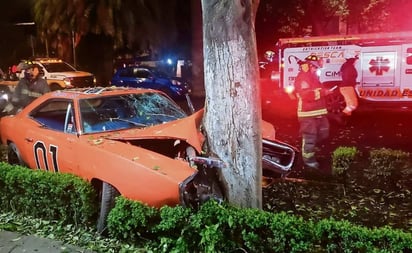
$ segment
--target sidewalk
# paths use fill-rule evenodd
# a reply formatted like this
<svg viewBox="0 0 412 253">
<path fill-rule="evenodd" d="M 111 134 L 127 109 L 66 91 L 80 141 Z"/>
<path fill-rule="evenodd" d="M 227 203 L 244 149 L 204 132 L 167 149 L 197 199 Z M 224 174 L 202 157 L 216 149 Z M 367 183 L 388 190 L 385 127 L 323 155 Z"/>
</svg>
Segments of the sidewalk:
<svg viewBox="0 0 412 253">
<path fill-rule="evenodd" d="M 93 253 L 93 251 L 80 248 L 75 246 L 69 245 L 65 245 L 61 242 L 35 236 L 31 235 L 21 235 L 17 233 L 6 231 L 0 231 L 0 253 Z"/>
</svg>

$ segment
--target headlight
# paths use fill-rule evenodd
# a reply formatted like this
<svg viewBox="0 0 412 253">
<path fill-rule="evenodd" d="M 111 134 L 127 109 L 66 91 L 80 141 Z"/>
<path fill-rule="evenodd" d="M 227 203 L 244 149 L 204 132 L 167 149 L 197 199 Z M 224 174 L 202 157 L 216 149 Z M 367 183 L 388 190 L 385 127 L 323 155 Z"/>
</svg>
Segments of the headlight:
<svg viewBox="0 0 412 253">
<path fill-rule="evenodd" d="M 73 78 L 67 77 L 63 79 L 64 85 L 65 83 L 66 88 L 71 88 L 73 87 L 72 82 Z"/>
</svg>

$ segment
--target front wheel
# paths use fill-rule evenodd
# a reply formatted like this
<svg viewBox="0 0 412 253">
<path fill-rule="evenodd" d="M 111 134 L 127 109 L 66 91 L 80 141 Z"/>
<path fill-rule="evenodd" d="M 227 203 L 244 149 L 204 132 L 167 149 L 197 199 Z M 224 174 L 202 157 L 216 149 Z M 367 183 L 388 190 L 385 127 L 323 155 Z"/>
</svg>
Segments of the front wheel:
<svg viewBox="0 0 412 253">
<path fill-rule="evenodd" d="M 8 144 L 8 151 L 7 155 L 8 163 L 12 164 L 13 165 L 17 165 L 26 166 L 25 162 L 22 160 L 19 149 L 18 150 L 17 146 L 13 143 L 12 142 Z"/>
<path fill-rule="evenodd" d="M 97 232 L 102 233 L 106 230 L 107 226 L 107 218 L 109 213 L 114 206 L 115 204 L 115 198 L 120 195 L 120 194 L 115 187 L 114 187 L 110 184 L 106 182 L 104 182 L 103 181 L 101 190 L 99 195 L 100 197 L 100 209 L 99 216 L 97 222 Z"/>
</svg>

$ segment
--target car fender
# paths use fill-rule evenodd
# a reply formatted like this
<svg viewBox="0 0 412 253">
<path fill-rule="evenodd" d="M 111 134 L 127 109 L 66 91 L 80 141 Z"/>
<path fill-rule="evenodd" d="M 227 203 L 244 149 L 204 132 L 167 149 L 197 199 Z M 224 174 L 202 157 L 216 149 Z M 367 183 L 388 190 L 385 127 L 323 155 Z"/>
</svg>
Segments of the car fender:
<svg viewBox="0 0 412 253">
<path fill-rule="evenodd" d="M 196 169 L 191 167 L 187 161 L 172 158 L 122 141 L 116 141 L 109 139 L 91 139 L 85 136 L 81 136 L 83 144 L 84 149 L 79 151 L 79 155 L 86 154 L 77 159 L 81 159 L 80 168 L 76 174 L 85 173 L 81 175 L 89 180 L 97 179 L 111 184 L 125 197 L 133 199 L 139 199 L 150 205 L 159 206 L 159 204 L 179 204 L 179 190 L 178 185 L 186 179 L 196 173 Z M 109 169 L 107 164 L 111 164 L 116 161 L 115 171 L 112 164 Z"/>
</svg>

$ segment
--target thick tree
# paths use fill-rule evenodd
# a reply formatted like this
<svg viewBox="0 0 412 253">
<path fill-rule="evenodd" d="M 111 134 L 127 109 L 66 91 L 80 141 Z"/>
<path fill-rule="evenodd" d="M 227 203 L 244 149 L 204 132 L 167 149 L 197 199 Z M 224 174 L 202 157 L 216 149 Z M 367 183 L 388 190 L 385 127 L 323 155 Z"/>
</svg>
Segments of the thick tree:
<svg viewBox="0 0 412 253">
<path fill-rule="evenodd" d="M 229 202 L 245 207 L 252 207 L 261 208 L 262 201 L 261 192 L 261 177 L 262 173 L 261 162 L 262 151 L 261 130 L 261 115 L 257 52 L 254 26 L 255 16 L 259 2 L 258 0 L 202 0 L 204 64 L 205 88 L 206 94 L 204 124 L 210 154 L 223 160 L 226 166 L 222 171 L 222 179 L 227 190 L 227 195 Z"/>
</svg>

